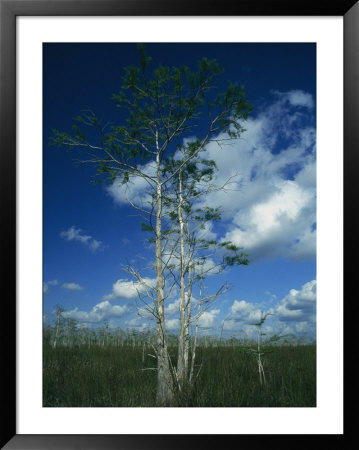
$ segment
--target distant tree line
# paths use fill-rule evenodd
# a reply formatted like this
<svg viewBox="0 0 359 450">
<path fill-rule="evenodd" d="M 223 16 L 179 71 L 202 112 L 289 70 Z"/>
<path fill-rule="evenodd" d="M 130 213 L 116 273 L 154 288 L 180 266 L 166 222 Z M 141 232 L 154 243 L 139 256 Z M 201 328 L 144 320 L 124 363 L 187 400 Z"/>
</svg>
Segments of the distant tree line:
<svg viewBox="0 0 359 450">
<path fill-rule="evenodd" d="M 150 329 L 143 331 L 133 328 L 129 328 L 123 329 L 119 327 L 110 327 L 109 321 L 105 320 L 100 326 L 94 327 L 84 326 L 74 318 L 66 317 L 62 314 L 66 311 L 61 307 L 57 307 L 55 311 L 55 321 L 51 324 L 44 324 L 43 329 L 43 340 L 44 344 L 55 349 L 57 346 L 68 347 L 86 347 L 90 348 L 94 346 L 101 347 L 118 347 L 129 346 L 135 348 L 155 348 L 156 342 L 156 331 Z M 189 340 L 191 353 L 195 352 L 195 347 L 234 347 L 257 346 L 257 339 L 251 339 L 246 336 L 240 337 L 234 336 L 226 337 L 210 334 L 210 330 L 205 330 L 205 334 L 199 335 L 190 335 Z M 277 339 L 269 338 L 268 344 L 273 345 L 300 345 L 311 344 L 315 342 L 313 338 L 306 336 L 297 336 L 294 334 L 289 334 L 281 339 Z M 179 337 L 175 334 L 167 332 L 166 337 L 169 348 L 177 348 Z"/>
</svg>

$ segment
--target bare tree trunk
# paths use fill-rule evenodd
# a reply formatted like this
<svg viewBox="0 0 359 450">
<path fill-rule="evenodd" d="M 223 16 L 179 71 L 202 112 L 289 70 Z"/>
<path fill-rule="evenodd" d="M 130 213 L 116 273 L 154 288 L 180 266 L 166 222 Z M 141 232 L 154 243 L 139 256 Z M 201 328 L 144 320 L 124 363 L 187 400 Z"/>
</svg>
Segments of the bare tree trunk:
<svg viewBox="0 0 359 450">
<path fill-rule="evenodd" d="M 56 313 L 57 315 L 56 329 L 55 338 L 53 344 L 53 348 L 56 348 L 57 344 L 58 337 L 60 324 L 60 318 L 61 312 L 58 311 L 58 309 Z"/>
<path fill-rule="evenodd" d="M 194 339 L 192 351 L 191 367 L 190 372 L 189 378 L 189 382 L 192 383 L 193 378 L 195 361 L 196 353 L 197 342 L 198 330 L 199 325 L 198 322 L 198 318 L 196 322 L 196 323 Z"/>
<path fill-rule="evenodd" d="M 261 359 L 261 326 L 262 325 L 258 326 L 258 331 L 257 350 L 257 358 L 259 375 L 260 383 L 261 385 L 266 382 L 265 377 L 265 375 L 263 365 Z"/>
<path fill-rule="evenodd" d="M 185 379 L 187 382 L 189 371 L 188 373 L 189 365 L 189 347 L 190 343 L 189 326 L 189 321 L 186 319 L 184 334 L 184 369 Z"/>
<path fill-rule="evenodd" d="M 156 224 L 156 286 L 157 296 L 156 315 L 157 322 L 156 326 L 157 338 L 157 366 L 158 364 L 157 392 L 156 401 L 158 406 L 169 406 L 173 398 L 173 386 L 169 363 L 169 359 L 165 333 L 164 293 L 164 279 L 162 261 L 162 190 L 160 170 L 160 156 L 158 151 L 156 160 L 157 164 L 157 201 Z"/>
<path fill-rule="evenodd" d="M 191 309 L 192 287 L 192 273 L 191 266 L 190 263 L 188 268 L 187 291 L 187 297 L 186 310 L 187 314 L 185 328 L 185 340 L 184 357 L 184 361 L 186 377 L 187 379 L 189 375 L 189 362 L 190 340 L 190 331 L 191 313 L 192 313 Z"/>
<path fill-rule="evenodd" d="M 182 190 L 182 171 L 180 170 L 178 175 L 179 183 L 179 191 L 178 214 L 180 233 L 180 325 L 178 341 L 178 350 L 177 373 L 177 377 L 179 384 L 179 389 L 185 381 L 187 373 L 186 371 L 185 354 L 186 325 L 186 319 L 185 312 L 186 308 L 185 287 L 185 260 L 184 237 L 184 226 L 182 214 L 183 195 Z"/>
<path fill-rule="evenodd" d="M 56 329 L 55 338 L 53 344 L 53 348 L 56 348 L 57 342 L 58 333 L 59 325 L 58 320 L 57 322 Z"/>
</svg>

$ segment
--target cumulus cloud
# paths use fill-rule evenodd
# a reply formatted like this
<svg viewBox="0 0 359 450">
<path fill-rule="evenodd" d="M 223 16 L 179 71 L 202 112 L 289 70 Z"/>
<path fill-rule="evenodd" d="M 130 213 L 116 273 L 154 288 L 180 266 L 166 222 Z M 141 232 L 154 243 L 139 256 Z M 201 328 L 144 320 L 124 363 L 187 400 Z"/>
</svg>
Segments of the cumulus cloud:
<svg viewBox="0 0 359 450">
<path fill-rule="evenodd" d="M 257 108 L 244 124 L 245 130 L 240 140 L 226 141 L 220 146 L 214 141 L 208 144 L 202 156 L 215 161 L 219 170 L 216 175 L 215 184 L 221 187 L 231 179 L 228 189 L 211 192 L 198 202 L 198 206 L 221 206 L 223 219 L 220 230 L 208 222 L 205 231 L 208 238 L 231 240 L 249 254 L 251 262 L 280 256 L 293 260 L 314 259 L 316 251 L 316 162 L 315 102 L 311 94 L 301 90 L 293 90 L 286 92 L 272 91 L 272 102 Z M 140 178 L 133 178 L 125 188 L 117 179 L 109 189 L 110 195 L 120 204 L 125 203 L 127 198 L 139 205 L 145 206 L 151 200 L 146 193 L 148 189 L 147 180 Z M 141 168 L 148 174 L 153 176 L 154 166 L 149 164 Z M 218 140 L 229 137 L 226 135 L 218 135 Z"/>
<path fill-rule="evenodd" d="M 275 309 L 275 313 L 279 320 L 283 322 L 289 322 L 293 321 L 298 322 L 309 322 L 314 323 L 316 315 L 316 279 L 303 285 L 300 290 L 292 289 L 277 306 Z"/>
<path fill-rule="evenodd" d="M 223 331 L 247 336 L 254 339 L 256 331 L 253 325 L 259 321 L 261 316 L 261 311 L 258 306 L 255 305 L 244 300 L 235 300 L 232 305 L 230 309 L 230 314 L 224 319 L 223 324 Z"/>
<path fill-rule="evenodd" d="M 166 324 L 166 328 L 171 331 L 179 330 L 179 323 L 180 303 L 180 299 L 178 298 L 169 304 L 165 308 Z M 214 309 L 207 311 L 203 311 L 198 321 L 199 328 L 213 328 L 216 324 L 216 320 L 220 312 L 220 309 Z M 192 296 L 191 303 L 192 319 L 194 319 L 196 315 L 199 311 L 198 310 L 199 303 L 197 298 L 193 297 Z M 195 325 L 195 321 L 193 321 L 191 325 Z"/>
<path fill-rule="evenodd" d="M 143 208 L 147 208 L 152 202 L 152 197 L 148 194 L 149 183 L 148 179 L 144 177 L 130 177 L 128 183 L 124 185 L 120 179 L 115 180 L 106 190 L 116 203 L 121 204 L 129 204 L 129 201 Z M 143 173 L 149 176 L 155 176 L 156 166 L 152 163 L 149 163 L 138 168 Z"/>
<path fill-rule="evenodd" d="M 238 317 L 244 322 L 251 324 L 258 322 L 261 316 L 260 310 L 256 309 L 256 308 L 253 304 L 249 303 L 244 300 L 239 301 L 235 300 L 231 308 L 231 313 L 233 317 Z"/>
<path fill-rule="evenodd" d="M 69 282 L 71 283 L 64 283 L 62 284 L 62 288 L 70 290 L 83 290 L 84 288 L 78 284 L 73 282 Z"/>
<path fill-rule="evenodd" d="M 199 319 L 198 324 L 200 328 L 212 328 L 214 325 L 217 317 L 220 312 L 220 309 L 214 309 L 216 310 L 207 311 L 203 312 Z M 177 331 L 179 328 L 180 322 L 178 318 L 170 318 L 172 319 L 167 319 L 165 323 L 166 324 L 166 328 L 170 331 Z"/>
<path fill-rule="evenodd" d="M 268 335 L 276 333 L 282 334 L 307 334 L 314 335 L 316 327 L 316 279 L 302 285 L 301 290 L 291 289 L 286 296 L 266 312 L 270 313 L 261 330 Z M 262 308 L 258 305 L 242 300 L 241 301 L 235 300 L 231 306 L 230 313 L 223 323 L 223 330 L 234 333 L 243 334 L 250 338 L 255 338 L 258 329 L 253 325 L 258 322 L 261 317 L 262 312 Z"/>
<path fill-rule="evenodd" d="M 93 238 L 92 236 L 84 234 L 82 230 L 75 227 L 76 226 L 71 226 L 69 229 L 60 233 L 60 237 L 67 241 L 76 241 L 80 242 L 94 252 L 98 250 L 103 247 L 103 243 L 100 241 Z"/>
<path fill-rule="evenodd" d="M 217 184 L 222 185 L 232 176 L 231 190 L 214 192 L 207 196 L 201 205 L 206 206 L 220 205 L 227 228 L 224 238 L 244 248 L 252 261 L 280 256 L 295 260 L 315 258 L 316 242 L 316 230 L 314 226 L 316 219 L 316 166 L 315 151 L 316 135 L 312 110 L 314 101 L 310 94 L 300 91 L 293 91 L 285 93 L 275 93 L 275 101 L 245 123 L 246 130 L 241 139 L 221 148 L 215 143 L 210 143 L 207 148 L 208 158 L 215 160 L 219 170 L 217 174 Z"/>
<path fill-rule="evenodd" d="M 199 319 L 198 325 L 202 328 L 212 328 L 219 313 L 220 313 L 220 309 L 214 309 L 212 310 L 203 312 Z"/>
<path fill-rule="evenodd" d="M 177 299 L 171 303 L 168 304 L 165 308 L 165 312 L 166 316 L 172 316 L 179 313 L 180 307 L 180 300 L 179 298 Z"/>
<path fill-rule="evenodd" d="M 59 280 L 52 280 L 43 283 L 43 292 L 44 294 L 48 294 L 50 291 L 49 286 L 55 286 L 59 284 L 58 281 Z"/>
<path fill-rule="evenodd" d="M 135 329 L 140 332 L 145 332 L 149 331 L 153 329 L 153 321 L 149 321 L 147 320 L 145 321 L 139 317 L 135 317 L 131 319 L 126 321 L 125 322 L 126 327 L 130 329 Z"/>
<path fill-rule="evenodd" d="M 173 332 L 178 330 L 180 322 L 179 319 L 174 318 L 176 319 L 172 319 L 166 320 L 165 325 L 168 330 Z"/>
<path fill-rule="evenodd" d="M 274 184 L 271 195 L 264 198 L 258 198 L 257 202 L 236 214 L 232 222 L 232 230 L 227 232 L 225 238 L 244 248 L 249 252 L 251 260 L 255 260 L 279 255 L 295 259 L 315 258 L 316 231 L 312 229 L 315 219 L 315 203 L 313 193 L 303 188 L 294 181 L 287 180 Z"/>
<path fill-rule="evenodd" d="M 106 319 L 120 318 L 129 311 L 127 306 L 123 306 L 113 305 L 108 301 L 102 301 L 94 306 L 89 312 L 79 310 L 77 307 L 72 310 L 63 312 L 62 316 L 66 318 L 71 318 L 83 323 L 97 324 Z"/>
<path fill-rule="evenodd" d="M 306 93 L 300 90 L 294 90 L 287 93 L 284 93 L 283 98 L 288 100 L 291 105 L 296 106 L 300 106 L 311 109 L 314 107 L 314 102 L 312 96 L 308 93 Z M 280 93 L 277 94 L 281 95 Z"/>
<path fill-rule="evenodd" d="M 214 230 L 213 223 L 209 221 L 204 223 L 203 222 L 203 227 L 198 230 L 197 235 L 199 239 L 214 240 L 218 239 L 217 238 L 217 233 L 214 232 Z"/>
<path fill-rule="evenodd" d="M 142 282 L 135 281 L 131 281 L 126 279 L 120 279 L 115 282 L 112 287 L 112 293 L 108 294 L 103 297 L 104 300 L 109 300 L 116 299 L 120 298 L 127 299 L 137 298 L 139 293 L 142 294 L 149 290 L 154 289 L 156 282 L 156 280 L 147 277 L 143 277 Z"/>
</svg>

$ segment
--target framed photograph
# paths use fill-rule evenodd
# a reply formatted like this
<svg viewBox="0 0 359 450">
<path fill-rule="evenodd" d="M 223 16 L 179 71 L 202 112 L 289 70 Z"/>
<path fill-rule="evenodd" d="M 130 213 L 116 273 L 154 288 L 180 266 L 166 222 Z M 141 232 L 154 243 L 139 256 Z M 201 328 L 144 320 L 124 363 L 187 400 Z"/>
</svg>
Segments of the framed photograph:
<svg viewBox="0 0 359 450">
<path fill-rule="evenodd" d="M 357 167 L 358 73 L 357 49 L 359 8 L 355 0 L 330 3 L 305 1 L 300 4 L 230 1 L 219 4 L 153 1 L 1 1 L 1 32 L 1 164 L 3 227 L 2 249 L 7 261 L 2 274 L 8 292 L 4 299 L 3 356 L 6 383 L 2 388 L 4 417 L 1 448 L 171 448 L 196 447 L 205 440 L 210 447 L 270 440 L 279 446 L 293 439 L 344 438 L 344 272 L 343 223 L 345 202 L 349 203 Z M 355 237 L 356 221 L 347 206 L 346 231 Z M 351 423 L 345 422 L 346 435 Z"/>
</svg>

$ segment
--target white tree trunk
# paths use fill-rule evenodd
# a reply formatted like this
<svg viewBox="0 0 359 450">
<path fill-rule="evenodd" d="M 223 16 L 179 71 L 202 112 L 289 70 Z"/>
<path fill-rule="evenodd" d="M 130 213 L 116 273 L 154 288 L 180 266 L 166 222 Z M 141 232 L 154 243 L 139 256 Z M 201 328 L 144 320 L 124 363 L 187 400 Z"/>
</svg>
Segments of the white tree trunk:
<svg viewBox="0 0 359 450">
<path fill-rule="evenodd" d="M 189 363 L 190 341 L 190 329 L 191 315 L 192 311 L 191 310 L 192 288 L 192 272 L 191 265 L 189 262 L 187 281 L 187 294 L 186 313 L 185 336 L 184 360 L 186 376 L 188 378 L 189 374 Z"/>
<path fill-rule="evenodd" d="M 178 341 L 178 350 L 177 373 L 177 377 L 180 389 L 186 379 L 187 372 L 186 369 L 185 341 L 186 341 L 186 313 L 185 278 L 185 259 L 184 236 L 184 226 L 182 214 L 183 197 L 182 188 L 182 171 L 180 170 L 178 175 L 179 181 L 179 191 L 178 214 L 180 233 L 180 325 Z"/>
<path fill-rule="evenodd" d="M 173 398 L 172 380 L 169 363 L 167 346 L 165 332 L 164 295 L 164 280 L 162 258 L 162 190 L 160 170 L 160 162 L 159 153 L 157 153 L 157 200 L 156 223 L 156 283 L 157 299 L 156 311 L 157 353 L 157 367 L 158 371 L 157 386 L 157 392 L 156 401 L 159 406 L 169 406 Z"/>
</svg>

